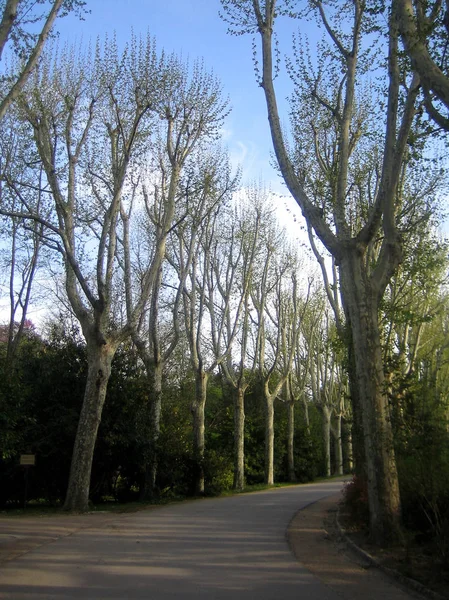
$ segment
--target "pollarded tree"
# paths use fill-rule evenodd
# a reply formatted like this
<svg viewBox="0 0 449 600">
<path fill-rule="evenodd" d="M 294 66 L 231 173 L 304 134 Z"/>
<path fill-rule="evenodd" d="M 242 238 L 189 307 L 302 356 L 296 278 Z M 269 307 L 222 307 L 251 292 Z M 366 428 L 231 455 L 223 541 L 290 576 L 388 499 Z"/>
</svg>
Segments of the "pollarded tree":
<svg viewBox="0 0 449 600">
<path fill-rule="evenodd" d="M 164 365 L 174 351 L 179 335 L 178 310 L 182 295 L 183 283 L 178 287 L 172 311 L 172 318 L 174 334 L 168 345 L 161 342 L 159 330 L 159 314 L 160 294 L 163 277 L 162 273 L 168 235 L 178 222 L 182 222 L 189 210 L 189 190 L 183 189 L 182 180 L 192 161 L 201 161 L 201 152 L 216 139 L 228 111 L 227 102 L 223 97 L 220 83 L 213 75 L 206 72 L 201 64 L 194 64 L 193 69 L 173 55 L 169 60 L 169 70 L 173 75 L 166 81 L 164 96 L 159 108 L 160 114 L 164 116 L 154 151 L 155 157 L 151 183 L 144 185 L 143 191 L 146 217 L 152 242 L 149 269 L 152 273 L 153 285 L 149 299 L 148 318 L 148 328 L 143 327 L 143 318 L 139 323 L 141 332 L 138 327 L 133 328 L 132 336 L 145 365 L 148 379 L 148 456 L 145 469 L 145 482 L 142 496 L 147 497 L 154 494 L 158 461 L 157 450 L 160 428 L 162 393 L 162 377 Z M 126 220 L 126 231 L 129 236 L 129 220 Z M 146 341 L 142 330 L 148 332 Z M 197 182 L 198 192 L 202 183 Z"/>
<path fill-rule="evenodd" d="M 176 272 L 182 294 L 183 324 L 188 343 L 190 363 L 195 377 L 195 391 L 191 404 L 191 409 L 193 424 L 193 451 L 195 467 L 194 489 L 196 494 L 200 495 L 204 493 L 205 478 L 204 467 L 205 445 L 205 408 L 207 397 L 208 380 L 212 372 L 226 359 L 232 339 L 223 344 L 224 322 L 219 324 L 216 317 L 214 301 L 215 283 L 210 279 L 213 272 L 212 259 L 212 251 L 215 245 L 216 226 L 219 212 L 230 200 L 232 194 L 235 190 L 236 179 L 232 176 L 227 154 L 218 149 L 210 148 L 199 153 L 197 161 L 187 179 L 184 193 L 188 201 L 189 211 L 173 232 L 174 242 L 167 257 Z M 222 317 L 227 313 L 232 297 L 226 297 L 220 311 Z M 211 336 L 210 331 L 214 327 L 218 327 Z"/>
<path fill-rule="evenodd" d="M 140 191 L 139 181 L 151 150 L 153 132 L 157 131 L 156 123 L 167 118 L 166 107 L 170 90 L 169 81 L 178 76 L 165 56 L 157 54 L 153 41 L 149 38 L 143 42 L 133 39 L 121 55 L 113 40 L 97 47 L 95 56 L 79 56 L 69 48 L 59 54 L 49 55 L 43 60 L 19 101 L 20 113 L 31 129 L 53 203 L 53 215 L 43 220 L 31 204 L 19 215 L 8 209 L 7 214 L 34 220 L 43 224 L 52 235 L 46 237 L 46 242 L 61 253 L 64 261 L 66 292 L 72 308 L 81 325 L 87 345 L 88 375 L 77 435 L 75 441 L 69 484 L 65 505 L 65 509 L 86 510 L 88 506 L 89 486 L 94 447 L 114 355 L 118 347 L 130 334 L 140 316 L 155 278 L 154 269 L 146 268 L 138 286 L 132 280 L 127 231 Z M 125 311 L 121 300 L 122 293 L 125 298 Z"/>
<path fill-rule="evenodd" d="M 86 3 L 82 0 L 54 0 L 50 3 L 38 2 L 34 0 L 2 0 L 0 7 L 1 20 L 0 25 L 0 60 L 2 60 L 5 47 L 17 56 L 11 73 L 1 78 L 0 107 L 0 120 L 2 120 L 11 104 L 17 99 L 33 70 L 37 65 L 45 44 L 52 32 L 56 19 L 65 15 L 74 10 L 80 15 Z"/>
<path fill-rule="evenodd" d="M 264 192 L 260 187 L 254 186 L 247 189 L 244 200 L 240 199 L 238 213 L 232 222 L 220 230 L 223 243 L 222 256 L 215 256 L 214 269 L 217 282 L 217 292 L 221 298 L 221 304 L 228 305 L 228 309 L 224 317 L 223 337 L 225 346 L 230 348 L 226 358 L 221 364 L 223 376 L 233 391 L 234 419 L 234 470 L 233 489 L 242 490 L 245 485 L 245 395 L 256 368 L 256 355 L 250 360 L 248 354 L 251 326 L 250 316 L 251 310 L 251 288 L 253 284 L 253 272 L 261 251 L 259 235 L 263 218 L 263 203 Z M 228 297 L 234 298 L 234 307 L 229 305 Z"/>
<path fill-rule="evenodd" d="M 300 54 L 291 71 L 296 93 L 307 91 L 311 106 L 318 104 L 327 112 L 329 122 L 327 128 L 335 134 L 336 143 L 323 158 L 332 158 L 332 151 L 337 153 L 336 170 L 330 174 L 332 183 L 323 189 L 319 204 L 308 189 L 308 173 L 301 163 L 301 144 L 307 124 L 300 114 L 291 113 L 294 141 L 292 150 L 282 127 L 274 81 L 276 64 L 273 46 L 277 19 L 283 15 L 298 16 L 298 6 L 289 0 L 221 0 L 232 31 L 260 35 L 262 62 L 260 73 L 260 83 L 265 95 L 274 149 L 281 173 L 290 192 L 298 204 L 306 220 L 338 266 L 344 308 L 355 365 L 351 378 L 357 387 L 365 446 L 365 457 L 370 513 L 370 532 L 375 540 L 384 541 L 396 535 L 400 526 L 401 510 L 399 490 L 387 396 L 385 390 L 379 327 L 379 304 L 389 280 L 401 260 L 401 241 L 397 231 L 395 203 L 399 177 L 419 93 L 419 77 L 409 77 L 405 86 L 400 83 L 405 80 L 398 59 L 399 42 L 397 2 L 393 0 L 388 8 L 387 54 L 380 65 L 369 52 L 372 46 L 380 56 L 385 51 L 373 43 L 372 31 L 379 30 L 377 11 L 360 0 L 303 2 L 299 8 L 314 16 L 325 30 L 327 37 L 321 49 L 315 72 L 303 68 Z M 357 201 L 354 191 L 351 168 L 360 146 L 366 142 L 368 133 L 357 120 L 358 99 L 367 80 L 370 64 L 378 75 L 382 71 L 388 92 L 386 103 L 378 101 L 384 111 L 378 113 L 376 128 L 382 123 L 384 132 L 376 131 L 380 138 L 380 176 L 367 211 L 359 222 L 352 222 L 351 201 Z M 381 247 L 373 262 L 370 255 L 372 244 L 381 235 Z"/>
</svg>

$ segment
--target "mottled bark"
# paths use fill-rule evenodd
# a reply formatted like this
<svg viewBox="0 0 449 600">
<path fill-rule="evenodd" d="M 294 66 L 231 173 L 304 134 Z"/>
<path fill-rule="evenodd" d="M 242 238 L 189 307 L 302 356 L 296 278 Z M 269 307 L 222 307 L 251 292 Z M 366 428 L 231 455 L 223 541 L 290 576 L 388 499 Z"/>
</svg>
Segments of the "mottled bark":
<svg viewBox="0 0 449 600">
<path fill-rule="evenodd" d="M 245 390 L 239 386 L 234 391 L 234 472 L 233 489 L 240 491 L 244 489 L 245 485 L 244 456 L 244 427 L 245 421 L 244 398 Z"/>
<path fill-rule="evenodd" d="M 347 252 L 340 265 L 341 284 L 347 310 L 350 316 L 355 366 L 363 424 L 366 473 L 370 510 L 370 529 L 372 537 L 381 543 L 396 536 L 400 521 L 400 498 L 387 393 L 386 395 L 378 319 L 378 307 L 376 297 L 376 291 L 372 289 L 371 279 L 367 275 L 363 256 L 353 252 Z"/>
<path fill-rule="evenodd" d="M 331 455 L 330 440 L 331 422 L 331 418 L 332 410 L 325 404 L 321 404 L 322 420 L 323 442 L 324 447 L 325 475 L 329 478 L 331 475 Z"/>
<path fill-rule="evenodd" d="M 269 394 L 265 393 L 264 395 L 265 411 L 265 483 L 269 485 L 274 485 L 274 399 Z"/>
<path fill-rule="evenodd" d="M 287 405 L 288 417 L 288 436 L 287 443 L 288 465 L 288 479 L 290 483 L 296 483 L 297 481 L 296 473 L 295 468 L 294 449 L 295 439 L 295 402 L 292 400 L 290 400 Z"/>
<path fill-rule="evenodd" d="M 359 392 L 356 371 L 355 355 L 352 340 L 352 334 L 350 334 L 351 338 L 347 345 L 348 363 L 348 378 L 353 416 L 352 433 L 352 440 L 353 458 L 355 474 L 360 478 L 366 479 L 365 466 L 365 444 L 363 432 L 363 410 Z"/>
<path fill-rule="evenodd" d="M 342 431 L 342 415 L 337 413 L 335 420 L 335 425 L 332 429 L 335 447 L 335 473 L 338 475 L 343 475 L 343 454 Z"/>
<path fill-rule="evenodd" d="M 349 473 L 353 472 L 354 467 L 353 456 L 353 451 L 352 428 L 351 423 L 344 421 L 343 426 L 344 437 L 343 435 L 344 443 L 344 454 L 343 452 L 344 460 L 344 472 Z"/>
<path fill-rule="evenodd" d="M 202 370 L 198 370 L 196 374 L 195 387 L 195 398 L 192 404 L 191 408 L 193 420 L 193 453 L 195 469 L 194 478 L 194 491 L 195 495 L 203 495 L 205 490 L 204 454 L 205 450 L 205 407 L 207 395 L 207 390 L 208 374 Z"/>
<path fill-rule="evenodd" d="M 87 347 L 88 361 L 88 375 L 73 452 L 68 488 L 64 506 L 64 510 L 70 510 L 84 512 L 88 510 L 89 493 L 92 464 L 97 434 L 100 422 L 106 394 L 107 386 L 111 372 L 111 363 L 116 349 L 115 345 L 93 341 L 88 341 Z"/>
</svg>

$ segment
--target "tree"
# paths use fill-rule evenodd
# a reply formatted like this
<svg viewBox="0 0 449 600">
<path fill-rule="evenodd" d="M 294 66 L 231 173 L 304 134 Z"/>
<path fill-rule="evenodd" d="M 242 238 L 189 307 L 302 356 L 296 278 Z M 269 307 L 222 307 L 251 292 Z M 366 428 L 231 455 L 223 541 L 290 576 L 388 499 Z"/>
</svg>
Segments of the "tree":
<svg viewBox="0 0 449 600">
<path fill-rule="evenodd" d="M 449 108 L 449 83 L 446 52 L 449 28 L 449 4 L 444 10 L 442 0 L 431 2 L 420 0 L 398 0 L 398 24 L 405 49 L 411 60 L 413 69 L 419 74 L 424 94 L 424 104 L 429 115 L 444 131 L 449 131 L 449 119 L 447 115 Z"/>
<path fill-rule="evenodd" d="M 218 148 L 212 148 L 207 152 L 203 152 L 194 168 L 193 177 L 188 179 L 189 212 L 174 232 L 177 238 L 177 247 L 173 247 L 173 257 L 169 260 L 176 271 L 182 291 L 182 302 L 185 334 L 188 342 L 190 363 L 195 377 L 195 391 L 191 404 L 191 409 L 193 424 L 193 450 L 195 470 L 194 481 L 195 494 L 200 495 L 204 494 L 205 476 L 204 466 L 205 448 L 205 410 L 208 380 L 211 374 L 226 358 L 232 339 L 223 347 L 223 325 L 219 325 L 218 330 L 209 336 L 208 330 L 217 325 L 214 312 L 214 286 L 211 281 L 212 265 L 212 250 L 215 244 L 216 227 L 219 211 L 228 203 L 235 188 L 236 179 L 231 176 L 231 171 L 227 155 Z M 221 312 L 223 317 L 229 309 L 230 296 L 228 297 Z"/>
<path fill-rule="evenodd" d="M 359 75 L 366 73 L 368 48 L 362 34 L 373 30 L 377 13 L 358 0 L 343 2 L 306 2 L 302 5 L 316 17 L 326 32 L 329 42 L 322 47 L 316 73 L 302 69 L 300 55 L 298 66 L 291 71 L 294 85 L 299 94 L 308 89 L 309 104 L 325 110 L 331 124 L 328 128 L 335 136 L 335 154 L 322 154 L 331 161 L 324 164 L 332 178 L 321 194 L 320 203 L 316 202 L 308 187 L 308 174 L 301 164 L 301 147 L 304 119 L 293 111 L 291 115 L 294 137 L 292 151 L 281 124 L 274 81 L 275 71 L 273 44 L 277 17 L 287 14 L 293 17 L 293 2 L 230 0 L 221 0 L 232 31 L 240 33 L 256 33 L 260 36 L 262 60 L 260 83 L 265 95 L 274 150 L 283 179 L 306 220 L 338 266 L 342 298 L 356 371 L 350 374 L 358 393 L 365 445 L 365 461 L 370 511 L 370 529 L 373 540 L 385 541 L 396 535 L 400 526 L 401 508 L 387 395 L 385 391 L 378 316 L 380 302 L 388 282 L 401 260 L 401 242 L 396 225 L 396 198 L 399 176 L 415 111 L 420 81 L 415 75 L 403 89 L 398 58 L 398 39 L 397 4 L 394 0 L 389 11 L 388 46 L 386 83 L 388 90 L 385 111 L 379 118 L 385 125 L 385 132 L 381 139 L 381 171 L 368 210 L 358 224 L 352 221 L 349 200 L 353 199 L 351 169 L 359 144 L 364 141 L 362 125 L 356 118 L 357 95 L 363 82 Z M 380 233 L 382 240 L 380 250 L 372 257 L 372 244 Z"/>
<path fill-rule="evenodd" d="M 2 272 L 7 280 L 5 287 L 8 291 L 9 301 L 9 328 L 6 361 L 7 369 L 11 368 L 26 327 L 30 305 L 37 295 L 36 276 L 45 255 L 42 240 L 44 229 L 41 223 L 25 221 L 19 217 L 1 217 L 2 226 L 1 231 L 4 244 L 0 252 Z M 42 167 L 37 164 L 36 155 L 28 136 L 27 126 L 19 123 L 10 112 L 0 123 L 1 138 L 0 145 L 1 158 L 0 173 L 7 173 L 10 179 L 20 180 L 25 184 L 20 190 L 0 179 L 0 203 L 19 213 L 26 209 L 23 202 L 34 203 L 37 213 L 44 215 L 47 209 L 47 195 L 42 186 L 44 175 Z"/>
<path fill-rule="evenodd" d="M 257 363 L 258 378 L 261 386 L 265 413 L 265 483 L 272 485 L 274 481 L 274 402 L 279 396 L 291 372 L 299 327 L 298 284 L 298 263 L 294 254 L 288 252 L 283 233 L 276 226 L 272 219 L 266 218 L 272 215 L 266 215 L 261 241 L 264 248 L 251 290 L 251 298 L 254 309 L 255 344 L 254 351 Z"/>
<path fill-rule="evenodd" d="M 80 16 L 86 3 L 82 0 L 53 0 L 49 6 L 39 6 L 45 3 L 31 0 L 2 0 L 0 7 L 1 20 L 0 25 L 0 60 L 2 59 L 5 48 L 9 45 L 20 61 L 19 72 L 13 73 L 12 82 L 9 76 L 2 78 L 2 90 L 0 94 L 0 121 L 2 120 L 11 104 L 17 99 L 33 70 L 37 65 L 45 44 L 51 33 L 57 18 L 67 15 L 70 11 L 77 11 Z M 36 33 L 36 23 L 40 24 Z"/>
<path fill-rule="evenodd" d="M 261 199 L 264 195 L 262 190 L 255 186 L 246 190 L 246 201 L 237 217 L 237 223 L 231 221 L 231 226 L 224 229 L 222 257 L 217 255 L 214 266 L 218 291 L 224 303 L 230 306 L 228 298 L 235 295 L 235 306 L 233 311 L 228 310 L 225 316 L 225 326 L 223 332 L 226 346 L 230 348 L 226 358 L 220 365 L 225 379 L 233 391 L 234 419 L 234 467 L 233 490 L 243 490 L 245 483 L 245 395 L 256 368 L 256 355 L 249 362 L 248 351 L 251 325 L 250 321 L 251 309 L 250 301 L 252 288 L 254 284 L 253 273 L 257 259 L 260 254 L 260 231 L 263 214 Z M 240 349 L 237 353 L 234 349 L 235 345 Z"/>
<path fill-rule="evenodd" d="M 307 324 L 302 329 L 308 357 L 308 367 L 310 374 L 310 385 L 313 401 L 320 410 L 322 417 L 323 434 L 325 458 L 325 473 L 327 477 L 332 474 L 331 459 L 331 433 L 335 434 L 337 465 L 336 472 L 343 475 L 343 464 L 341 432 L 341 418 L 342 412 L 341 408 L 342 389 L 344 382 L 338 363 L 333 336 L 334 325 L 330 317 L 329 310 L 323 303 L 323 298 L 318 295 L 315 301 Z M 332 426 L 332 419 L 337 426 Z"/>
<path fill-rule="evenodd" d="M 206 72 L 200 63 L 195 64 L 192 70 L 173 55 L 170 59 L 170 70 L 173 75 L 167 82 L 164 99 L 159 112 L 165 116 L 158 138 L 158 143 L 154 151 L 156 157 L 153 176 L 157 181 L 144 187 L 145 210 L 148 221 L 148 234 L 153 241 L 149 269 L 152 273 L 153 286 L 150 294 L 147 341 L 135 326 L 132 331 L 132 336 L 146 368 L 148 379 L 148 407 L 149 413 L 148 430 L 148 458 L 145 470 L 145 481 L 142 497 L 154 495 L 157 469 L 157 447 L 159 438 L 162 395 L 162 376 L 164 365 L 174 351 L 179 335 L 178 311 L 184 284 L 183 280 L 178 287 L 172 311 L 174 334 L 169 344 L 164 346 L 161 342 L 159 331 L 159 306 L 167 239 L 170 231 L 187 216 L 189 209 L 188 197 L 182 188 L 182 178 L 190 157 L 193 153 L 196 160 L 200 160 L 206 144 L 216 139 L 228 111 L 227 101 L 223 99 L 220 82 L 212 75 Z M 127 221 L 127 230 L 129 235 L 129 221 Z M 143 325 L 142 318 L 139 324 Z"/>
<path fill-rule="evenodd" d="M 141 41 L 133 40 L 121 55 L 113 41 L 106 41 L 103 48 L 99 45 L 94 56 L 78 56 L 68 48 L 56 56 L 49 55 L 42 62 L 19 102 L 22 117 L 32 128 L 36 148 L 43 168 L 53 204 L 53 213 L 44 220 L 36 211 L 34 204 L 24 204 L 27 210 L 18 213 L 6 207 L 1 210 L 9 216 L 31 219 L 42 224 L 50 233 L 45 242 L 62 255 L 65 268 L 65 286 L 72 309 L 80 323 L 87 344 L 88 372 L 86 387 L 74 449 L 68 490 L 65 505 L 66 509 L 87 510 L 90 475 L 96 436 L 101 418 L 113 357 L 118 347 L 131 333 L 140 317 L 157 274 L 157 269 L 146 268 L 138 286 L 133 277 L 128 232 L 141 189 L 139 184 L 145 164 L 151 164 L 151 146 L 160 121 L 171 120 L 166 108 L 170 105 L 171 83 L 180 76 L 165 55 L 158 56 L 152 39 Z M 7 178 L 8 185 L 20 192 L 20 183 Z M 117 301 L 121 293 L 125 298 L 125 306 Z"/>
</svg>

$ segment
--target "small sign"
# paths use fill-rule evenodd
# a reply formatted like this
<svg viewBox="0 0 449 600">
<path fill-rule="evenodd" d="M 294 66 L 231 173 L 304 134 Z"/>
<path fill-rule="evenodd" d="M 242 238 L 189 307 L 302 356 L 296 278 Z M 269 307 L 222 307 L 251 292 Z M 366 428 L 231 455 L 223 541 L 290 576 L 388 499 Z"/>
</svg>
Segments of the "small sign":
<svg viewBox="0 0 449 600">
<path fill-rule="evenodd" d="M 24 454 L 20 456 L 20 465 L 27 466 L 34 466 L 35 464 L 35 455 L 33 454 Z"/>
</svg>

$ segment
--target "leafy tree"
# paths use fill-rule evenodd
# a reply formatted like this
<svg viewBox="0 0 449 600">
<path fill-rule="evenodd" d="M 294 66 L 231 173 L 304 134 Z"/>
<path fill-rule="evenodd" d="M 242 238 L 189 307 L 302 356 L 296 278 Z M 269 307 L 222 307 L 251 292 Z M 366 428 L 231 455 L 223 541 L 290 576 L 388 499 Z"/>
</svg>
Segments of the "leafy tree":
<svg viewBox="0 0 449 600">
<path fill-rule="evenodd" d="M 35 205 L 26 204 L 26 210 L 18 212 L 7 206 L 2 209 L 8 216 L 35 220 L 44 225 L 50 233 L 45 239 L 47 244 L 62 254 L 65 264 L 67 297 L 80 323 L 87 343 L 89 368 L 85 396 L 76 439 L 66 503 L 66 509 L 87 510 L 90 473 L 95 442 L 111 370 L 111 362 L 118 347 L 135 329 L 159 271 L 157 263 L 151 255 L 146 257 L 148 265 L 137 286 L 132 269 L 129 230 L 140 190 L 140 179 L 154 142 L 158 133 L 169 132 L 179 126 L 169 109 L 173 100 L 173 89 L 177 89 L 186 75 L 175 60 L 157 54 L 153 41 L 149 38 L 141 43 L 134 38 L 121 55 L 112 40 L 97 48 L 95 57 L 85 56 L 78 57 L 68 48 L 57 56 L 47 55 L 20 100 L 21 115 L 31 128 L 53 203 L 53 211 L 46 219 L 37 213 Z M 215 119 L 220 119 L 220 105 L 212 109 Z M 8 180 L 17 190 L 23 183 Z M 167 141 L 169 153 L 173 151 L 171 138 Z M 119 298 L 122 293 L 125 298 L 124 310 Z"/>
<path fill-rule="evenodd" d="M 1 85 L 0 100 L 0 122 L 10 106 L 18 97 L 31 74 L 38 63 L 46 42 L 52 32 L 56 19 L 74 11 L 82 15 L 86 3 L 82 0 L 53 0 L 48 7 L 42 2 L 36 2 L 32 0 L 2 0 L 0 7 L 1 20 L 0 25 L 0 60 L 2 60 L 5 48 L 9 48 L 16 54 L 18 71 L 3 76 L 0 80 Z"/>
<path fill-rule="evenodd" d="M 423 0 L 398 0 L 398 25 L 406 51 L 411 60 L 413 68 L 419 76 L 424 94 L 424 105 L 430 117 L 445 131 L 449 131 L 449 120 L 447 114 L 449 107 L 449 85 L 447 55 L 447 49 L 449 26 L 449 9 L 446 1 L 445 9 L 441 0 L 430 2 Z"/>
<path fill-rule="evenodd" d="M 189 186 L 183 190 L 184 175 L 189 180 L 191 161 L 201 161 L 201 154 L 205 152 L 206 145 L 215 141 L 228 111 L 227 102 L 223 97 L 219 81 L 204 70 L 201 64 L 195 64 L 192 70 L 178 58 L 172 56 L 168 62 L 172 76 L 167 80 L 165 101 L 161 103 L 160 112 L 165 116 L 164 125 L 160 129 L 155 150 L 156 158 L 152 174 L 153 182 L 144 187 L 145 210 L 148 221 L 148 234 L 153 243 L 151 250 L 152 257 L 149 267 L 153 284 L 149 300 L 148 328 L 144 327 L 143 317 L 132 329 L 132 336 L 146 368 L 148 379 L 148 447 L 146 451 L 148 458 L 145 470 L 145 488 L 142 494 L 147 498 L 154 494 L 157 469 L 157 449 L 159 437 L 162 395 L 162 376 L 164 365 L 174 350 L 179 337 L 178 311 L 183 291 L 183 283 L 179 283 L 172 310 L 173 335 L 169 344 L 162 344 L 159 328 L 159 307 L 167 240 L 170 231 L 185 218 L 189 208 Z M 129 238 L 130 221 L 126 220 L 126 233 Z"/>
</svg>

